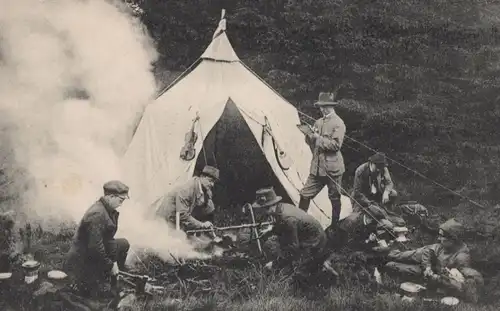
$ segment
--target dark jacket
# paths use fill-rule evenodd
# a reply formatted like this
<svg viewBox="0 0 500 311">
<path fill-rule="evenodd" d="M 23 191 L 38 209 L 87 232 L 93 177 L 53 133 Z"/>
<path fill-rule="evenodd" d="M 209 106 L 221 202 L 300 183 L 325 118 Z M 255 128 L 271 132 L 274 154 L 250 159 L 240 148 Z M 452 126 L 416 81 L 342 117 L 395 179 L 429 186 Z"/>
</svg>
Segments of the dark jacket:
<svg viewBox="0 0 500 311">
<path fill-rule="evenodd" d="M 200 182 L 199 177 L 194 177 L 184 184 L 181 185 L 174 189 L 162 198 L 162 200 L 156 212 L 157 216 L 162 218 L 175 225 L 175 215 L 177 211 L 180 213 L 180 218 L 181 228 L 200 228 L 202 223 L 191 215 L 195 212 L 202 214 L 209 214 L 213 212 L 214 208 L 211 192 L 203 189 Z"/>
<path fill-rule="evenodd" d="M 360 204 L 365 207 L 371 204 L 371 182 L 374 182 L 378 194 L 381 194 L 385 191 L 391 191 L 393 188 L 393 182 L 389 171 L 387 167 L 385 167 L 382 173 L 372 177 L 371 175 L 373 175 L 370 171 L 369 162 L 367 162 L 362 164 L 356 169 L 355 174 L 353 192 L 353 198 Z"/>
<path fill-rule="evenodd" d="M 67 257 L 66 264 L 66 269 L 70 273 L 86 273 L 89 267 L 97 273 L 103 273 L 112 269 L 115 250 L 113 246 L 114 237 L 118 227 L 119 212 L 107 207 L 103 197 L 88 209 L 84 215 L 73 238 L 73 242 Z"/>
<path fill-rule="evenodd" d="M 306 142 L 310 147 L 313 154 L 310 170 L 310 174 L 317 176 L 337 176 L 342 175 L 345 171 L 344 161 L 341 151 L 340 152 L 343 143 L 346 127 L 342 119 L 334 112 L 328 116 L 323 117 L 315 122 L 314 127 L 318 130 L 320 137 L 314 140 L 311 136 L 306 136 Z"/>
<path fill-rule="evenodd" d="M 293 205 L 281 203 L 277 207 L 276 212 L 272 214 L 276 220 L 275 225 L 272 232 L 277 235 L 280 243 L 280 248 L 285 257 L 295 257 L 303 255 L 314 255 L 315 253 L 322 252 L 326 244 L 326 235 L 320 223 L 312 216 Z"/>
</svg>

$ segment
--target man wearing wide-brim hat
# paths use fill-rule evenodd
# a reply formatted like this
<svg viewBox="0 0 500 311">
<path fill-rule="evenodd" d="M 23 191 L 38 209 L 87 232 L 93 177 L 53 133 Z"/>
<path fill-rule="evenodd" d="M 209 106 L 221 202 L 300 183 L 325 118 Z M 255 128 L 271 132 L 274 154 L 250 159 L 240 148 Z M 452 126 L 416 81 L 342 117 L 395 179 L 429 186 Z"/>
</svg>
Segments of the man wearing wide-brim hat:
<svg viewBox="0 0 500 311">
<path fill-rule="evenodd" d="M 364 207 L 367 207 L 372 204 L 391 208 L 396 202 L 398 195 L 395 189 L 388 166 L 386 157 L 384 153 L 378 152 L 369 157 L 368 161 L 362 164 L 356 169 L 355 174 L 353 190 L 353 199 Z"/>
<path fill-rule="evenodd" d="M 332 225 L 336 225 L 339 220 L 341 209 L 341 197 L 342 177 L 345 171 L 344 161 L 342 156 L 341 149 L 346 131 L 346 127 L 343 121 L 335 112 L 335 106 L 338 104 L 333 93 L 320 93 L 319 99 L 314 105 L 319 107 L 323 115 L 321 119 L 317 120 L 310 131 L 305 132 L 305 138 L 307 143 L 310 147 L 313 155 L 308 178 L 303 188 L 300 192 L 301 198 L 299 204 L 301 210 L 307 211 L 311 200 L 323 189 L 325 185 L 328 187 L 328 196 L 332 205 Z"/>
<path fill-rule="evenodd" d="M 282 197 L 277 195 L 272 187 L 259 189 L 256 193 L 256 199 L 252 205 L 254 211 L 258 214 L 262 214 L 273 217 L 275 221 L 273 229 L 265 234 L 262 238 L 265 239 L 271 235 L 277 235 L 280 247 L 280 255 L 276 260 L 268 263 L 266 267 L 283 267 L 289 265 L 297 265 L 304 269 L 313 269 L 318 267 L 324 260 L 326 241 L 326 235 L 320 223 L 312 216 L 293 205 L 282 202 Z"/>
<path fill-rule="evenodd" d="M 195 176 L 185 183 L 178 186 L 164 196 L 156 212 L 157 217 L 164 219 L 178 229 L 185 230 L 194 229 L 209 228 L 213 226 L 212 222 L 206 219 L 211 219 L 214 213 L 215 209 L 212 197 L 212 193 L 214 185 L 219 179 L 220 175 L 220 171 L 215 167 L 207 165 L 203 169 L 200 176 Z"/>
<path fill-rule="evenodd" d="M 112 295 L 112 280 L 117 277 L 119 270 L 125 270 L 125 263 L 130 245 L 126 239 L 122 238 L 118 239 L 113 238 L 118 228 L 119 213 L 117 210 L 129 196 L 129 187 L 119 180 L 113 180 L 103 184 L 104 195 L 87 210 L 80 223 L 74 236 L 72 245 L 68 253 L 64 269 L 72 281 L 72 285 L 80 294 L 93 296 Z"/>
</svg>

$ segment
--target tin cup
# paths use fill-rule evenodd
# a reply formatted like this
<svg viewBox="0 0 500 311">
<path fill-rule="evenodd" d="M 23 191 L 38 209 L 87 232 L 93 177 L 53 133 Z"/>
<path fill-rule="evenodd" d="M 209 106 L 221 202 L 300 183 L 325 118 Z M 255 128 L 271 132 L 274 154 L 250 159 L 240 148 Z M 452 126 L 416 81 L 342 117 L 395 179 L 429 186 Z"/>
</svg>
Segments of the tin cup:
<svg viewBox="0 0 500 311">
<path fill-rule="evenodd" d="M 24 272 L 24 279 L 26 284 L 31 284 L 35 282 L 38 279 L 39 275 L 40 262 L 33 260 L 29 260 L 25 262 L 22 265 Z"/>
<path fill-rule="evenodd" d="M 4 273 L 0 273 L 0 294 L 2 294 L 8 290 L 9 288 L 12 277 L 12 273 L 10 272 L 2 272 Z"/>
</svg>

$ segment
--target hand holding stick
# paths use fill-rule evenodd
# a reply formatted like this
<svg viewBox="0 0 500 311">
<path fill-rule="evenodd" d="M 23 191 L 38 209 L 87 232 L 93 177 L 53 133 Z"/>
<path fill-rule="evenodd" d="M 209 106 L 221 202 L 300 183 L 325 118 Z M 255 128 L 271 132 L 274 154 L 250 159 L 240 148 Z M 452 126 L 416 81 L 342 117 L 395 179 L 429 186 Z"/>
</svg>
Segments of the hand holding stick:
<svg viewBox="0 0 500 311">
<path fill-rule="evenodd" d="M 221 227 L 215 227 L 208 229 L 199 229 L 187 230 L 186 233 L 199 233 L 204 232 L 221 231 L 225 231 L 238 229 L 255 228 L 272 225 L 274 223 L 270 222 L 261 222 L 263 223 L 247 224 L 237 225 L 233 226 Z"/>
</svg>

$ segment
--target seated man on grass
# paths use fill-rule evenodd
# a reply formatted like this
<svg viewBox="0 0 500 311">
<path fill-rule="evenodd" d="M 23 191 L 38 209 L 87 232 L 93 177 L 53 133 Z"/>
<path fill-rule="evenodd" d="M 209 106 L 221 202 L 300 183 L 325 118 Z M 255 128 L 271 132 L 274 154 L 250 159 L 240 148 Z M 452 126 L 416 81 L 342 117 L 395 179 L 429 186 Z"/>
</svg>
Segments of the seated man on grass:
<svg viewBox="0 0 500 311">
<path fill-rule="evenodd" d="M 395 205 L 397 194 L 393 187 L 393 183 L 387 165 L 386 159 L 384 153 L 377 153 L 370 157 L 368 162 L 362 164 L 357 168 L 355 173 L 352 197 L 354 202 L 353 212 L 346 218 L 341 221 L 338 229 L 335 234 L 336 238 L 332 243 L 331 248 L 340 248 L 347 245 L 352 248 L 363 248 L 364 242 L 370 234 L 378 230 L 386 230 L 391 231 L 396 227 L 404 227 L 406 223 L 404 219 L 389 212 L 386 207 Z"/>
<path fill-rule="evenodd" d="M 398 195 L 396 191 L 388 168 L 388 164 L 384 153 L 377 153 L 369 157 L 368 161 L 362 164 L 356 169 L 355 174 L 354 188 L 353 195 L 355 200 L 364 206 L 368 206 L 371 204 L 387 207 L 393 206 L 397 202 Z"/>
<path fill-rule="evenodd" d="M 431 287 L 436 287 L 443 290 L 448 294 L 474 300 L 476 295 L 477 285 L 481 285 L 483 281 L 481 274 L 470 267 L 470 253 L 468 247 L 463 241 L 464 229 L 462 224 L 451 218 L 439 227 L 439 232 L 438 243 L 422 247 L 415 250 L 405 251 L 393 250 L 387 255 L 391 261 L 386 264 L 386 267 L 389 272 L 395 272 L 404 276 L 413 277 L 427 281 Z"/>
<path fill-rule="evenodd" d="M 398 217 L 391 212 L 394 208 L 397 202 L 398 195 L 394 188 L 394 184 L 389 171 L 387 161 L 384 153 L 376 153 L 369 158 L 367 162 L 360 165 L 355 172 L 353 190 L 352 196 L 355 202 L 364 209 L 373 210 L 377 213 L 382 213 L 384 217 L 396 226 L 404 226 L 405 222 L 402 218 Z"/>
</svg>

